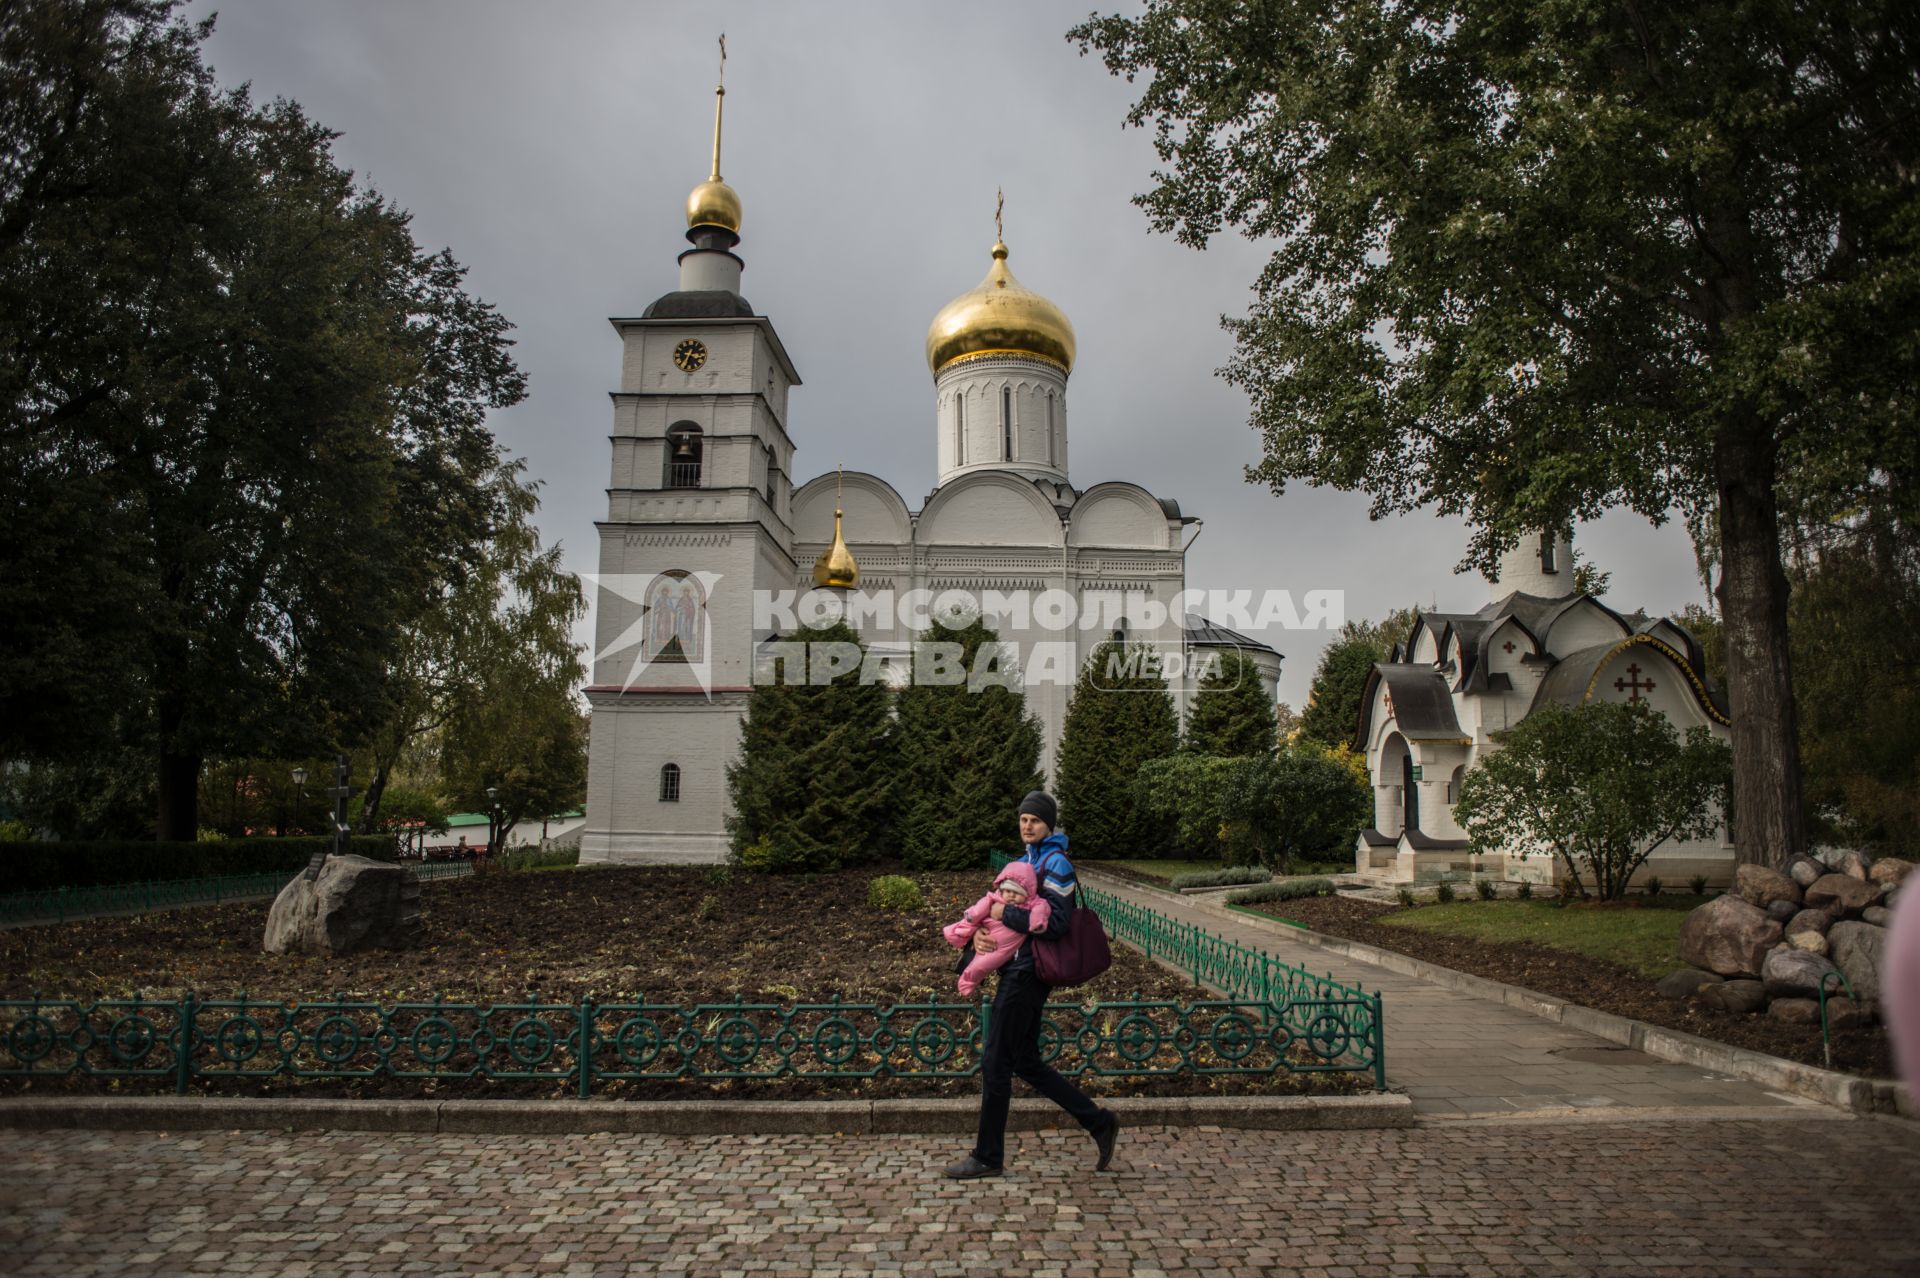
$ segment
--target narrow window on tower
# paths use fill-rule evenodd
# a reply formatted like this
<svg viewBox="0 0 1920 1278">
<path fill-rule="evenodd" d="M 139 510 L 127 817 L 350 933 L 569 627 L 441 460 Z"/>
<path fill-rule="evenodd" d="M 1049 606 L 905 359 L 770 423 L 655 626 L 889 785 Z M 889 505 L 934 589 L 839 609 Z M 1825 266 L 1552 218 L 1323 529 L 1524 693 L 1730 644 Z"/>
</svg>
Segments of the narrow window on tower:
<svg viewBox="0 0 1920 1278">
<path fill-rule="evenodd" d="M 1049 466 L 1056 465 L 1055 420 L 1055 394 L 1049 391 L 1047 403 L 1047 461 Z"/>
<path fill-rule="evenodd" d="M 1012 398 L 1010 388 L 1003 387 L 1002 402 L 1003 459 L 1010 462 L 1013 458 L 1012 427 Z"/>
<path fill-rule="evenodd" d="M 660 774 L 660 802 L 677 802 L 680 798 L 681 771 L 677 764 L 669 763 L 662 766 Z"/>
<path fill-rule="evenodd" d="M 956 425 L 957 456 L 956 465 L 964 465 L 966 461 L 966 451 L 964 409 L 964 390 L 956 390 L 954 405 Z"/>
<path fill-rule="evenodd" d="M 1540 560 L 1543 572 L 1547 574 L 1553 574 L 1557 573 L 1552 532 L 1542 532 L 1540 536 Z"/>
</svg>

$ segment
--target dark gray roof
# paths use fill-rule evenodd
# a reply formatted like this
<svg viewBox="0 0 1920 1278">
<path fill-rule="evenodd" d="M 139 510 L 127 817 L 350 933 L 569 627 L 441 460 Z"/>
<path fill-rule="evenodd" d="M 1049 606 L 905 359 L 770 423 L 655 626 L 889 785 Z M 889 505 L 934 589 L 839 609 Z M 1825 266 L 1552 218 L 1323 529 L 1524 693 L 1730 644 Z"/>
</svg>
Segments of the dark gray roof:
<svg viewBox="0 0 1920 1278">
<path fill-rule="evenodd" d="M 1269 652 L 1277 656 L 1283 655 L 1269 645 L 1249 638 L 1229 628 L 1215 624 L 1202 615 L 1189 613 L 1183 618 L 1182 623 L 1188 642 L 1204 646 L 1229 647 Z"/>
<path fill-rule="evenodd" d="M 1719 696 L 1688 664 L 1687 656 L 1654 637 L 1645 635 L 1614 642 L 1602 643 L 1578 650 L 1562 658 L 1543 678 L 1530 709 L 1551 703 L 1572 707 L 1584 703 L 1598 671 L 1605 662 L 1624 647 L 1642 647 L 1657 655 L 1674 672 L 1669 676 L 1683 680 L 1693 697 L 1713 717 L 1725 722 L 1728 716 Z"/>
<path fill-rule="evenodd" d="M 1385 683 L 1392 700 L 1392 712 L 1398 731 L 1410 740 L 1439 741 L 1461 741 L 1467 739 L 1456 718 L 1451 692 L 1445 679 L 1434 667 L 1424 664 L 1377 663 L 1373 669 Z M 1372 680 L 1366 704 L 1370 709 Z M 1363 725 L 1369 709 L 1363 708 Z"/>
<path fill-rule="evenodd" d="M 739 294 L 724 289 L 671 292 L 655 300 L 642 314 L 644 319 L 703 319 L 752 317 L 754 312 L 750 304 Z"/>
</svg>

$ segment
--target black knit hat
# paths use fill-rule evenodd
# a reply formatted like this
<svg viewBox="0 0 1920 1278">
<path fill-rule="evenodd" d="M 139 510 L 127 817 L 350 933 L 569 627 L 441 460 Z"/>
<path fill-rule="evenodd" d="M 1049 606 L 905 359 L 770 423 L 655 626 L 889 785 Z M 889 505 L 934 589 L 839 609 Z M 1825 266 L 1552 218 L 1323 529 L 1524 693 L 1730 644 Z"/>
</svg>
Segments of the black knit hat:
<svg viewBox="0 0 1920 1278">
<path fill-rule="evenodd" d="M 1052 796 L 1043 791 L 1036 790 L 1027 794 L 1017 808 L 1017 815 L 1032 815 L 1038 818 L 1051 830 L 1056 829 L 1058 825 L 1058 811 L 1056 802 Z"/>
</svg>

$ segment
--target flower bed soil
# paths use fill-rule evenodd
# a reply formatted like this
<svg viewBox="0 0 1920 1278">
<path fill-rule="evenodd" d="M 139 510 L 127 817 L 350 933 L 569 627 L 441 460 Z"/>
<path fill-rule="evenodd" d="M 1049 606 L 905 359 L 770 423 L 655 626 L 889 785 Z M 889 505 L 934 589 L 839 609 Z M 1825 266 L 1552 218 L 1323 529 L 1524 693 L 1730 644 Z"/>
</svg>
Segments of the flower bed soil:
<svg viewBox="0 0 1920 1278">
<path fill-rule="evenodd" d="M 954 954 L 939 932 L 987 887 L 984 873 L 917 874 L 927 907 L 910 913 L 872 909 L 866 903 L 869 880 L 898 866 L 816 876 L 774 877 L 694 868 L 654 867 L 490 874 L 424 885 L 421 903 L 429 944 L 413 951 L 372 951 L 344 957 L 264 954 L 260 947 L 269 902 L 258 901 L 0 931 L 0 998 L 102 999 L 246 996 L 286 1003 L 317 1001 L 512 1003 L 640 1002 L 674 1004 L 843 1002 L 864 1004 L 963 1003 L 954 986 Z M 594 1095 L 632 1098 L 837 1099 L 974 1095 L 975 1078 L 597 1082 Z M 572 1080 L 380 1080 L 223 1080 L 221 1093 L 385 1097 L 494 1097 L 571 1095 Z M 1368 1079 L 1358 1074 L 1086 1078 L 1086 1087 L 1098 1095 L 1274 1094 L 1363 1091 Z M 1204 1000 L 1218 997 L 1116 943 L 1112 970 L 1089 986 L 1056 994 L 1053 1003 L 1130 999 Z M 34 1080 L 30 1090 L 114 1091 L 137 1086 L 77 1076 L 64 1081 Z M 26 1090 L 24 1079 L 0 1079 L 0 1090 Z M 1101 1067 L 1121 1065 L 1109 1051 Z"/>
<path fill-rule="evenodd" d="M 1790 1024 L 1759 1015 L 1731 1015 L 1703 1007 L 1695 998 L 1677 1002 L 1659 995 L 1650 979 L 1610 962 L 1530 943 L 1490 943 L 1418 929 L 1385 925 L 1380 918 L 1401 912 L 1405 907 L 1337 896 L 1262 903 L 1243 908 L 1302 923 L 1315 931 L 1364 943 L 1466 973 L 1529 989 L 1599 1010 L 1812 1065 L 1825 1065 L 1819 1027 Z M 1888 1036 L 1877 1026 L 1832 1033 L 1832 1069 L 1878 1078 L 1894 1076 Z M 1569 904 L 1568 909 L 1633 907 Z"/>
</svg>

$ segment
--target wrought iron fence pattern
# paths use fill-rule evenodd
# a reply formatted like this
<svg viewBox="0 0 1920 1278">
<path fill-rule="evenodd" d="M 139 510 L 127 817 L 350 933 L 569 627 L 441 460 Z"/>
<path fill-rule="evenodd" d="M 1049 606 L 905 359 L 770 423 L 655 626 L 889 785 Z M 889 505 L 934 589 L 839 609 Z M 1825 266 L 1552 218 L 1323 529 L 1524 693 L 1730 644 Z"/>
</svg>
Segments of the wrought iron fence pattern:
<svg viewBox="0 0 1920 1278">
<path fill-rule="evenodd" d="M 692 1006 L 646 1003 L 380 1004 L 345 1000 L 287 1004 L 244 998 L 204 1000 L 190 993 L 178 1000 L 4 1001 L 8 1028 L 0 1077 L 36 1079 L 83 1077 L 166 1082 L 185 1095 L 195 1082 L 258 1079 L 548 1080 L 590 1097 L 597 1085 L 617 1081 L 915 1078 L 963 1078 L 976 1074 L 992 1004 L 719 1003 Z M 1334 999 L 1272 1007 L 1231 1000 L 1128 1000 L 1048 1006 L 1040 1040 L 1043 1057 L 1069 1076 L 1247 1075 L 1368 1071 L 1378 1039 L 1377 1001 Z"/>
<path fill-rule="evenodd" d="M 299 870 L 242 875 L 45 889 L 0 895 L 0 926 L 34 922 L 60 922 L 88 916 L 221 902 L 277 894 Z M 465 862 L 411 864 L 410 869 L 422 882 L 471 874 L 474 867 Z"/>
</svg>

